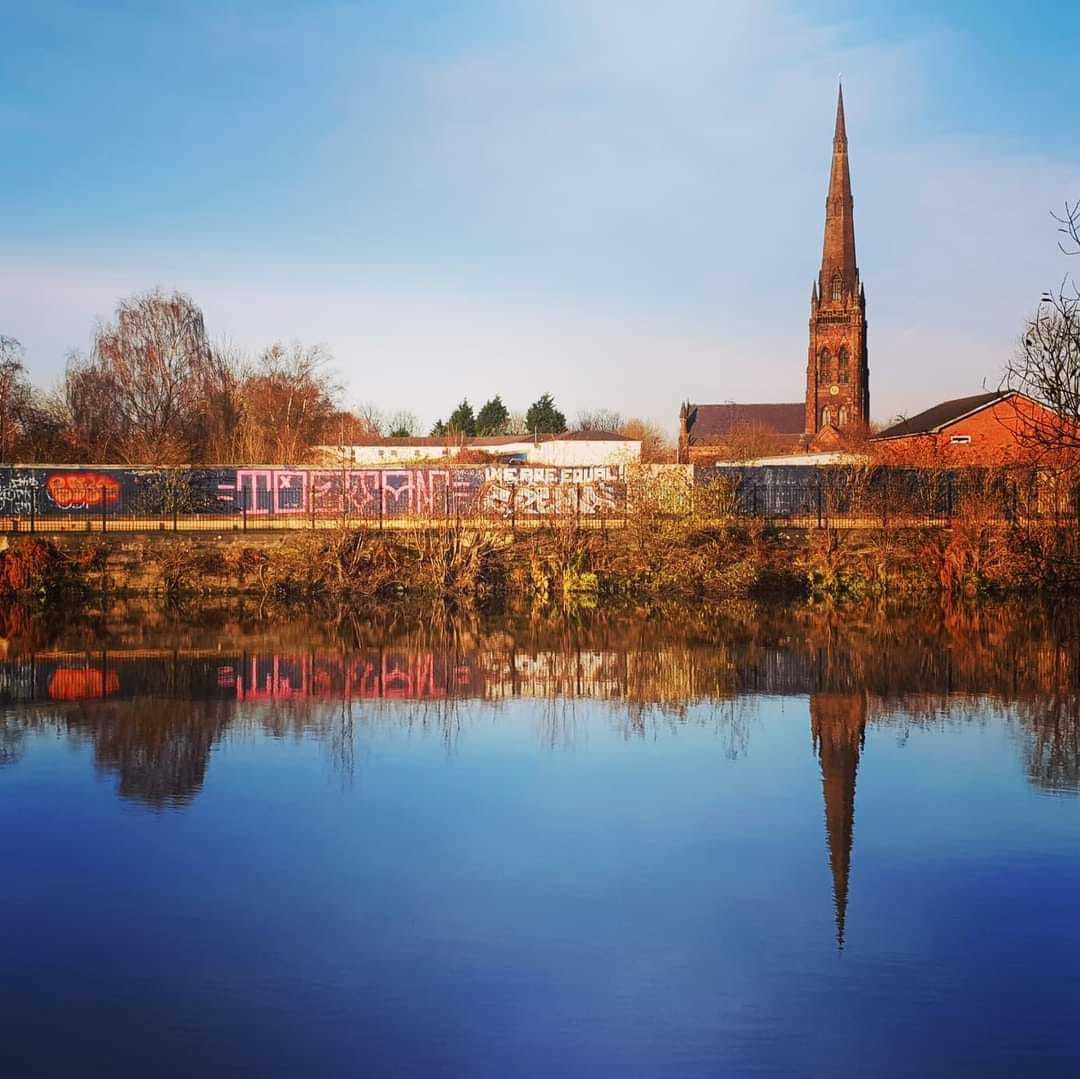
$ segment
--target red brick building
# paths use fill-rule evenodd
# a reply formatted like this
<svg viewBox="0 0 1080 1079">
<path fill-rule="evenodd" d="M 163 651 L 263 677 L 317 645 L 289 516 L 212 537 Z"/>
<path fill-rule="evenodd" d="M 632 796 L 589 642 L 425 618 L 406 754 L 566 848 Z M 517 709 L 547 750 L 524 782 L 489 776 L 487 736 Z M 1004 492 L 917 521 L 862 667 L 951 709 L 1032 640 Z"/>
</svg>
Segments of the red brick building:
<svg viewBox="0 0 1080 1079">
<path fill-rule="evenodd" d="M 788 403 L 729 404 L 685 404 L 680 412 L 679 457 L 681 461 L 706 461 L 835 448 L 845 433 L 865 429 L 869 419 L 869 375 L 867 341 L 866 299 L 856 259 L 853 207 L 842 89 L 837 103 L 821 265 L 812 289 L 804 401 Z"/>
<path fill-rule="evenodd" d="M 943 402 L 909 419 L 905 419 L 882 431 L 871 440 L 876 455 L 883 463 L 931 466 L 939 465 L 951 467 L 1052 463 L 1045 445 L 1061 428 L 1062 421 L 1053 411 L 1021 393 L 998 391 Z"/>
</svg>

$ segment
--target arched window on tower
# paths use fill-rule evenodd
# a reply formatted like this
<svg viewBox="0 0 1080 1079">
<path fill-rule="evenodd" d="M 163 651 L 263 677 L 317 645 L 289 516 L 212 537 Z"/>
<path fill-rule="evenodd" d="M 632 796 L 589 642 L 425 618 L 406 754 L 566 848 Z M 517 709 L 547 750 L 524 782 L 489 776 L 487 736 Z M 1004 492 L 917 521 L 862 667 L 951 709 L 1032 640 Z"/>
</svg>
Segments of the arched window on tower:
<svg viewBox="0 0 1080 1079">
<path fill-rule="evenodd" d="M 841 346 L 838 355 L 838 382 L 842 384 L 848 384 L 850 376 L 850 357 L 849 352 L 846 346 Z"/>
<path fill-rule="evenodd" d="M 848 421 L 848 412 L 846 407 L 842 406 L 839 410 L 838 422 L 838 426 L 842 428 L 846 426 Z"/>
<path fill-rule="evenodd" d="M 825 427 L 829 425 L 831 421 L 831 413 L 829 407 L 825 406 L 822 410 L 821 417 L 821 427 Z"/>
<path fill-rule="evenodd" d="M 818 363 L 818 377 L 820 381 L 826 381 L 829 379 L 830 355 L 828 348 L 824 348 L 819 352 Z"/>
<path fill-rule="evenodd" d="M 838 272 L 833 275 L 832 281 L 831 296 L 833 302 L 838 302 L 842 299 L 843 285 L 843 279 L 841 274 Z"/>
</svg>

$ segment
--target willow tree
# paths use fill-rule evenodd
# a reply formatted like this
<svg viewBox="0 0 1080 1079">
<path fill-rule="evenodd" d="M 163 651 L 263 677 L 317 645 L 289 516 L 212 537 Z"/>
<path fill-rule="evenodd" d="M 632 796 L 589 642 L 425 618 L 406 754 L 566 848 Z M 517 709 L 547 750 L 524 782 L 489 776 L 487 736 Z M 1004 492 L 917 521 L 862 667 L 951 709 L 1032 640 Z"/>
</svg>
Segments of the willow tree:
<svg viewBox="0 0 1080 1079">
<path fill-rule="evenodd" d="M 227 364 L 210 346 L 201 309 L 184 293 L 153 291 L 121 301 L 112 321 L 98 326 L 89 358 L 77 354 L 70 362 L 65 380 L 65 396 L 75 441 L 89 460 L 111 459 L 143 463 L 177 463 L 201 459 L 205 455 L 211 407 L 220 401 L 231 380 Z"/>
</svg>

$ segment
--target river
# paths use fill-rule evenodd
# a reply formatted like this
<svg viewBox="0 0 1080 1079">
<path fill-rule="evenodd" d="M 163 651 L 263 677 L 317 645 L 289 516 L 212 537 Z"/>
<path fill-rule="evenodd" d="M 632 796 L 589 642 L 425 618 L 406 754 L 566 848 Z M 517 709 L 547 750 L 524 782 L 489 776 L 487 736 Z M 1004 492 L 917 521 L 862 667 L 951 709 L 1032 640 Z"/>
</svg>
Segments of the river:
<svg viewBox="0 0 1080 1079">
<path fill-rule="evenodd" d="M 488 615 L 423 611 L 402 614 L 269 618 L 259 610 L 223 608 L 187 616 L 131 608 L 57 626 L 10 614 L 0 667 L 0 859 L 5 876 L 0 985 L 0 1071 L 3 1075 L 502 1076 L 1076 1076 L 1080 1065 L 1080 610 L 1014 605 L 902 610 L 760 606 Z"/>
</svg>

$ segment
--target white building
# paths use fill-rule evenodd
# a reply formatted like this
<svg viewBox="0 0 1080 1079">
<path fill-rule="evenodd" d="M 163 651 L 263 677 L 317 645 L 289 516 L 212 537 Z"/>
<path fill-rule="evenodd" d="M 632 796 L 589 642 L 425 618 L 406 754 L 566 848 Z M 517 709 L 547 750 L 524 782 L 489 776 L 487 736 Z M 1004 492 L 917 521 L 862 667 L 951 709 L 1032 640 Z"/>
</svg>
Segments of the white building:
<svg viewBox="0 0 1080 1079">
<path fill-rule="evenodd" d="M 419 464 L 456 458 L 464 453 L 482 463 L 481 455 L 492 462 L 564 467 L 575 467 L 634 464 L 640 461 L 641 442 L 615 433 L 578 431 L 555 435 L 475 437 L 438 437 L 374 438 L 354 445 L 318 447 L 319 453 L 336 467 L 391 467 L 403 464 Z"/>
</svg>

